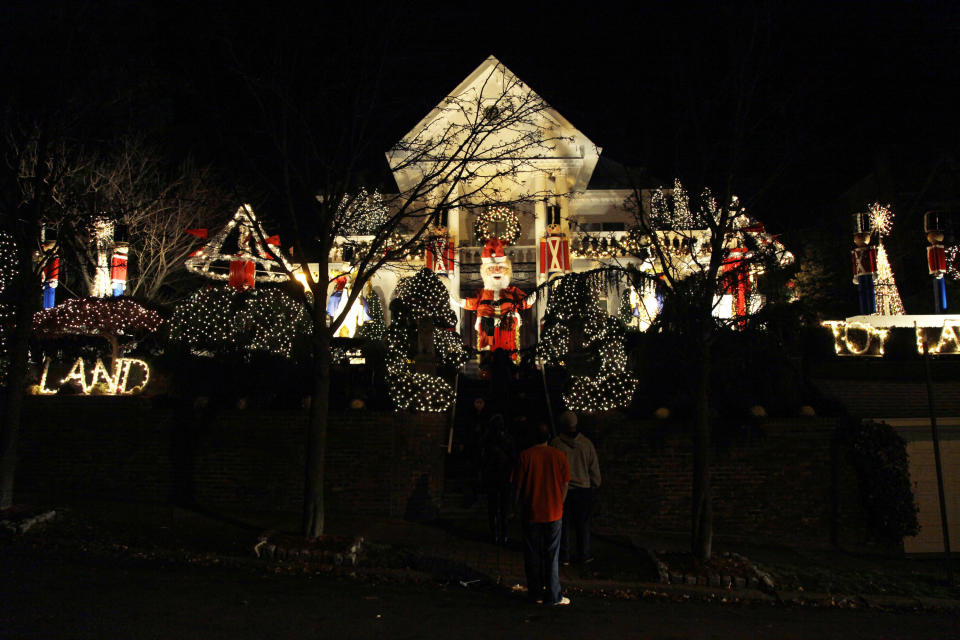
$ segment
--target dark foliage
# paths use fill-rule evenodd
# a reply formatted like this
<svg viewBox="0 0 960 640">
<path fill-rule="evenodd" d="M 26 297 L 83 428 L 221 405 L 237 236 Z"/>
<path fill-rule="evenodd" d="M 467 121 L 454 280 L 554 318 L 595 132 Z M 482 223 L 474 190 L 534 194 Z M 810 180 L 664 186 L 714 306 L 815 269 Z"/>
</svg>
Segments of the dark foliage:
<svg viewBox="0 0 960 640">
<path fill-rule="evenodd" d="M 910 482 L 908 460 L 905 441 L 887 423 L 865 422 L 856 425 L 845 433 L 844 437 L 849 448 L 849 456 L 858 476 L 860 491 L 868 522 L 879 537 L 898 543 L 906 536 L 916 535 L 919 531 L 917 508 Z"/>
</svg>

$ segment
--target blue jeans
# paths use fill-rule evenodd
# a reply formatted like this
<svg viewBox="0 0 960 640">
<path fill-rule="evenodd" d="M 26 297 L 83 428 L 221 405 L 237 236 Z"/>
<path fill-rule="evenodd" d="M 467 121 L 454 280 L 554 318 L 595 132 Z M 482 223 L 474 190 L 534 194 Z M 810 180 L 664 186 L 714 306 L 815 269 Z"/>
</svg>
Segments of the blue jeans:
<svg viewBox="0 0 960 640">
<path fill-rule="evenodd" d="M 550 603 L 560 602 L 561 594 L 559 581 L 558 558 L 562 520 L 544 523 L 529 523 L 524 518 L 523 527 L 525 569 L 529 596 L 533 600 L 542 599 Z"/>
</svg>

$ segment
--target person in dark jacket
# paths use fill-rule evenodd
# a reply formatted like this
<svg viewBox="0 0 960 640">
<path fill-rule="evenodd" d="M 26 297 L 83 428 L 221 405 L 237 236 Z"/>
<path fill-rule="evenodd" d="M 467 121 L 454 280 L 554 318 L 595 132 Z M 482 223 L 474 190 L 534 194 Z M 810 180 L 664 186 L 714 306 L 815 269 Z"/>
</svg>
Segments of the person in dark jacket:
<svg viewBox="0 0 960 640">
<path fill-rule="evenodd" d="M 591 562 L 593 558 L 590 553 L 590 526 L 589 521 L 592 514 L 595 490 L 601 485 L 601 477 L 597 454 L 593 443 L 577 430 L 577 416 L 573 412 L 567 411 L 559 416 L 558 423 L 560 434 L 552 440 L 551 446 L 563 452 L 567 457 L 570 469 L 570 481 L 564 504 L 559 556 L 561 564 L 569 564 L 571 557 L 569 551 L 569 528 L 575 530 L 577 541 L 577 559 L 582 562 Z"/>
<path fill-rule="evenodd" d="M 488 509 L 488 520 L 492 539 L 495 544 L 507 544 L 507 525 L 512 509 L 513 495 L 510 477 L 517 460 L 517 454 L 514 442 L 507 429 L 502 415 L 496 414 L 490 420 L 481 442 L 481 486 L 487 497 Z"/>
</svg>

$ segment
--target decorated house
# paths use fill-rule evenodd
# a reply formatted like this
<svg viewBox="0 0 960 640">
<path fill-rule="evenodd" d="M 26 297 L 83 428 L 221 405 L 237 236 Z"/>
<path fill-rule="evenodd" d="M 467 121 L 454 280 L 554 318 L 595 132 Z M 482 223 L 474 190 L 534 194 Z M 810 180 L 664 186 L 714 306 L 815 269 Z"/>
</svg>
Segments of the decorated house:
<svg viewBox="0 0 960 640">
<path fill-rule="evenodd" d="M 494 56 L 485 60 L 386 154 L 399 192 L 409 192 L 431 168 L 410 160 L 409 149 L 426 139 L 433 140 L 466 125 L 471 117 L 494 119 L 505 110 L 536 101 L 543 106 L 517 125 L 494 131 L 490 164 L 512 162 L 511 167 L 498 175 L 496 166 L 487 173 L 495 177 L 480 189 L 471 184 L 443 184 L 444 189 L 457 191 L 456 206 L 443 207 L 445 194 L 426 194 L 442 210 L 442 218 L 424 238 L 423 250 L 375 273 L 358 304 L 363 305 L 374 293 L 383 304 L 387 321 L 398 281 L 425 267 L 436 272 L 446 283 L 463 343 L 479 350 L 522 349 L 538 342 L 548 296 L 536 293 L 544 284 L 566 274 L 591 272 L 608 265 L 630 266 L 654 276 L 663 270 L 663 256 L 645 248 L 651 242 L 639 230 L 638 221 L 655 214 L 650 204 L 665 193 L 679 203 L 682 187 L 660 190 L 652 181 L 636 182 L 626 168 L 601 158 L 601 147 L 535 94 Z M 728 318 L 744 315 L 761 303 L 755 294 L 757 269 L 753 267 L 740 269 L 754 249 L 771 250 L 782 264 L 793 258 L 758 222 L 740 214 L 733 222 L 734 237 L 723 244 L 733 258 L 725 260 L 723 270 L 733 272 L 732 284 L 718 294 L 715 315 Z M 630 316 L 635 329 L 646 329 L 660 309 L 661 299 L 654 285 L 635 291 L 625 279 L 595 278 L 599 304 L 610 316 Z M 676 224 L 677 220 L 657 220 L 658 244 L 669 253 L 669 261 L 689 260 L 691 272 L 709 256 L 709 231 Z M 334 298 L 350 284 L 354 247 L 373 237 L 359 234 L 338 237 L 330 256 L 330 293 Z M 520 149 L 508 158 L 497 158 L 497 148 Z M 524 135 L 533 142 L 516 144 Z M 462 105 L 475 105 L 472 113 Z M 353 336 L 349 328 L 342 335 Z"/>
</svg>

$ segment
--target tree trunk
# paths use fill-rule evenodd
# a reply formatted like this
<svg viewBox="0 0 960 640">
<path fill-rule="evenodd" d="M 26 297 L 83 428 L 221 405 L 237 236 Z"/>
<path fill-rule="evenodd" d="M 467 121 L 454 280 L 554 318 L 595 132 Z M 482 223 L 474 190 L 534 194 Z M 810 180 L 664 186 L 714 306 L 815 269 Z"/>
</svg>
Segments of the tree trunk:
<svg viewBox="0 0 960 640">
<path fill-rule="evenodd" d="M 327 440 L 327 427 L 329 412 L 330 370 L 330 335 L 326 326 L 326 315 L 325 304 L 320 304 L 315 300 L 313 305 L 314 357 L 314 383 L 309 412 L 306 439 L 306 467 L 303 521 L 303 535 L 311 539 L 323 535 L 325 524 L 324 487 L 325 473 L 325 459 Z"/>
<path fill-rule="evenodd" d="M 23 248 L 23 242 L 19 242 L 17 247 L 18 263 L 18 272 L 14 284 L 18 293 L 14 320 L 15 324 L 7 384 L 7 390 L 3 415 L 0 425 L 0 510 L 10 508 L 13 504 L 14 483 L 18 459 L 18 443 L 22 409 L 27 376 L 29 341 L 32 330 L 32 315 L 39 298 L 39 288 L 34 280 L 32 258 L 28 249 Z"/>
<path fill-rule="evenodd" d="M 709 381 L 711 368 L 709 343 L 705 340 L 701 340 L 696 386 L 693 458 L 692 522 L 691 549 L 695 557 L 702 561 L 710 560 L 712 550 L 712 512 L 710 466 L 709 454 L 710 448 L 710 430 Z"/>
</svg>

